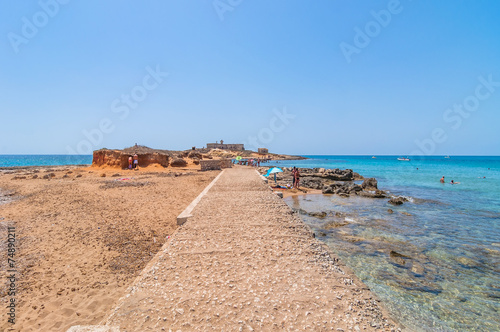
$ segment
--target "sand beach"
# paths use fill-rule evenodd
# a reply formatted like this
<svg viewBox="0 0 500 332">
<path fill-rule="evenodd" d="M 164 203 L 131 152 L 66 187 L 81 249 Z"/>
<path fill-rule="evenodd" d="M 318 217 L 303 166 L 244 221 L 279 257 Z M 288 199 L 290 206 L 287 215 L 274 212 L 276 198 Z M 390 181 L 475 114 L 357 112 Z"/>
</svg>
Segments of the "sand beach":
<svg viewBox="0 0 500 332">
<path fill-rule="evenodd" d="M 0 215 L 2 227 L 2 243 L 6 242 L 4 229 L 6 224 L 15 226 L 17 241 L 17 295 L 16 321 L 13 331 L 65 331 L 72 325 L 98 323 L 144 267 L 176 229 L 176 217 L 203 189 L 216 176 L 217 172 L 197 172 L 187 169 L 144 168 L 136 172 L 109 168 L 77 168 L 69 166 L 35 167 L 0 171 L 0 188 L 12 195 L 13 202 L 0 205 Z M 0 324 L 0 331 L 12 327 L 7 321 L 5 309 Z M 7 298 L 5 282 L 0 285 L 2 304 Z M 2 260 L 2 280 L 6 272 Z"/>
</svg>

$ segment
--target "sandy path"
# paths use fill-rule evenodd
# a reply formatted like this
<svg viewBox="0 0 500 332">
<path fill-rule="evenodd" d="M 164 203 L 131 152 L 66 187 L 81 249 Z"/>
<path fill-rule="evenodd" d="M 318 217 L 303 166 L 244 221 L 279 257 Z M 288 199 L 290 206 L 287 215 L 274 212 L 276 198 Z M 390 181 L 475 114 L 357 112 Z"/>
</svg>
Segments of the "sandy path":
<svg viewBox="0 0 500 332">
<path fill-rule="evenodd" d="M 109 326 L 120 326 L 120 331 L 203 330 L 229 331 L 276 330 L 335 330 L 394 330 L 394 323 L 386 315 L 368 289 L 331 255 L 325 245 L 315 239 L 305 224 L 291 212 L 290 208 L 264 185 L 254 169 L 238 167 L 231 169 L 226 169 L 218 181 L 193 211 L 193 217 L 176 232 L 147 266 L 129 290 L 129 295 L 121 299 L 104 323 Z"/>
<path fill-rule="evenodd" d="M 1 311 L 0 331 L 10 327 L 15 331 L 65 331 L 72 325 L 98 323 L 125 292 L 127 288 L 159 250 L 176 228 L 176 217 L 203 189 L 219 172 L 189 173 L 174 168 L 174 172 L 185 173 L 180 176 L 168 173 L 169 169 L 145 169 L 137 172 L 107 169 L 56 167 L 52 170 L 43 167 L 35 174 L 35 168 L 0 173 L 0 187 L 17 193 L 18 199 L 8 204 L 0 205 L 1 232 L 0 239 L 4 243 L 6 235 L 5 226 L 7 221 L 16 227 L 18 249 L 17 254 L 17 299 L 16 325 L 7 324 L 7 309 Z M 7 300 L 5 275 L 6 251 L 2 247 L 0 297 L 3 308 Z M 42 177 L 54 173 L 50 180 Z M 116 181 L 124 176 L 130 180 Z M 121 176 L 111 177 L 119 172 Z"/>
</svg>

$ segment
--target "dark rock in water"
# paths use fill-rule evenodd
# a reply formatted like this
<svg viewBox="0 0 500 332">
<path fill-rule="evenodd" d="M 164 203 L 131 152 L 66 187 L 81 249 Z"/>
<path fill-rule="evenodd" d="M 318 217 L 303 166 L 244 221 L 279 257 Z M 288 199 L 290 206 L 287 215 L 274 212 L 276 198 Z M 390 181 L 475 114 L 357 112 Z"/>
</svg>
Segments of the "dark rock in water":
<svg viewBox="0 0 500 332">
<path fill-rule="evenodd" d="M 393 197 L 388 201 L 390 204 L 397 205 L 402 205 L 404 203 L 405 199 L 401 197 Z"/>
<path fill-rule="evenodd" d="M 325 218 L 327 215 L 327 213 L 323 211 L 321 212 L 312 212 L 308 213 L 308 215 L 313 217 L 320 218 Z"/>
<path fill-rule="evenodd" d="M 304 215 L 308 214 L 308 212 L 302 209 L 298 209 L 292 208 L 292 211 L 295 212 L 299 213 L 300 214 Z"/>
<path fill-rule="evenodd" d="M 391 209 L 388 209 L 387 212 L 391 214 L 395 212 Z"/>
<path fill-rule="evenodd" d="M 390 252 L 390 256 L 393 257 L 397 257 L 410 258 L 410 257 L 399 253 L 395 251 L 391 250 Z"/>
<path fill-rule="evenodd" d="M 324 232 L 320 232 L 319 231 L 318 236 L 323 237 L 327 236 L 328 235 Z"/>
<path fill-rule="evenodd" d="M 407 212 L 402 212 L 400 213 L 407 216 L 411 216 L 411 214 Z"/>
<path fill-rule="evenodd" d="M 349 197 L 351 196 L 347 193 L 339 193 L 339 196 L 342 197 Z"/>
<path fill-rule="evenodd" d="M 363 197 L 374 198 L 386 198 L 388 197 L 386 193 L 384 191 L 380 190 L 375 190 L 377 191 L 363 191 L 358 194 L 359 195 Z"/>
<path fill-rule="evenodd" d="M 367 178 L 369 179 L 365 179 L 361 185 L 361 188 L 365 190 L 377 190 L 378 188 L 378 183 L 376 179 L 374 178 Z"/>
<path fill-rule="evenodd" d="M 325 224 L 323 228 L 326 229 L 330 229 L 344 226 L 349 224 L 348 222 L 344 220 L 345 221 L 331 221 Z"/>
<path fill-rule="evenodd" d="M 402 266 L 406 266 L 407 264 L 406 260 L 409 259 L 410 259 L 410 257 L 399 253 L 394 251 L 391 251 L 389 255 L 390 259 L 395 263 Z"/>
<path fill-rule="evenodd" d="M 170 165 L 173 167 L 183 167 L 187 166 L 187 161 L 181 158 L 177 158 L 172 161 Z"/>
</svg>

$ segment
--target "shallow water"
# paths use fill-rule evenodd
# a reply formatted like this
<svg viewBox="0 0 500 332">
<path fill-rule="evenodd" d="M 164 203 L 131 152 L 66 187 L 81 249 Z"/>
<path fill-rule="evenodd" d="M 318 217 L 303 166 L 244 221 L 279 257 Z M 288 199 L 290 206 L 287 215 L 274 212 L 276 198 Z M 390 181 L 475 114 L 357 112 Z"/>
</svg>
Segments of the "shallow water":
<svg viewBox="0 0 500 332">
<path fill-rule="evenodd" d="M 376 199 L 357 197 L 344 198 L 328 195 L 311 195 L 284 199 L 291 207 L 311 212 L 326 211 L 329 215 L 322 219 L 301 214 L 302 218 L 313 228 L 320 239 L 326 242 L 385 303 L 388 308 L 405 326 L 417 331 L 498 331 L 500 327 L 500 233 L 499 229 L 500 211 L 500 157 L 464 157 L 460 160 L 431 158 L 414 162 L 380 161 L 365 157 L 327 157 L 331 160 L 307 160 L 302 162 L 310 167 L 350 168 L 363 175 L 376 177 L 379 181 L 379 188 L 389 190 L 391 194 L 408 196 L 412 200 L 400 206 L 391 206 L 386 199 Z M 442 184 L 438 181 L 443 176 L 456 178 L 460 185 Z M 276 165 L 307 167 L 298 161 Z M 480 178 L 478 174 L 487 174 L 486 179 Z"/>
</svg>

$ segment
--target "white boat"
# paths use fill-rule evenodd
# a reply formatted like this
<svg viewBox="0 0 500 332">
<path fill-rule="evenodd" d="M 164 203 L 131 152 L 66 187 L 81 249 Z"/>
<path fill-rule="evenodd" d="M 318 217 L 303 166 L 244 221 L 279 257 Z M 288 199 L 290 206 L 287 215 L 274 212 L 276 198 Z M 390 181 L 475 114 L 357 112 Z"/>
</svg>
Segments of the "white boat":
<svg viewBox="0 0 500 332">
<path fill-rule="evenodd" d="M 376 159 L 376 157 L 374 156 L 372 156 L 372 159 Z"/>
<path fill-rule="evenodd" d="M 397 160 L 402 161 L 409 161 L 411 160 L 407 157 L 405 158 L 403 157 L 399 157 L 401 158 L 397 158 Z"/>
<path fill-rule="evenodd" d="M 450 158 L 450 156 L 446 156 L 443 158 L 448 159 Z"/>
</svg>

